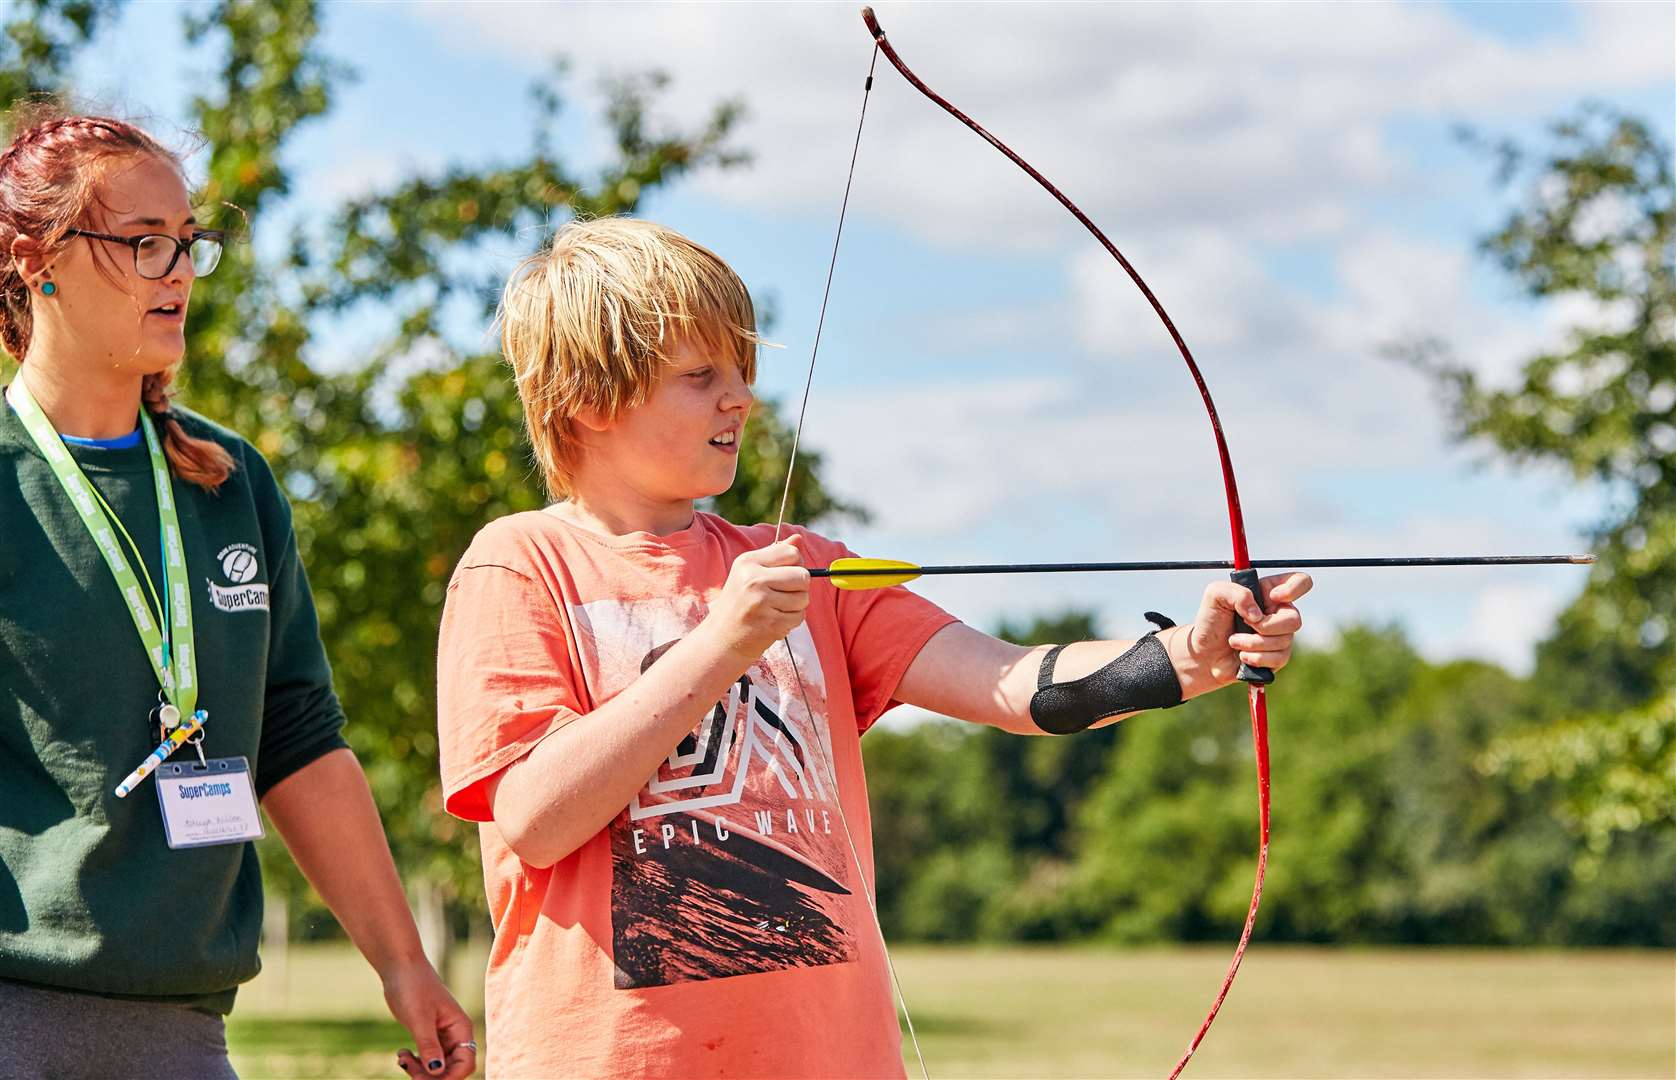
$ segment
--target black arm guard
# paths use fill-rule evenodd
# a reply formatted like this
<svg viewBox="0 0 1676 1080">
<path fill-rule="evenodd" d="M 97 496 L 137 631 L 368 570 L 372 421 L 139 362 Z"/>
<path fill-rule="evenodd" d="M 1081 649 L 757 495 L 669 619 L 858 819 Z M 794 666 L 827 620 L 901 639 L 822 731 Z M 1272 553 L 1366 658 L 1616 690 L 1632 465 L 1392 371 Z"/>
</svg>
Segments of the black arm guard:
<svg viewBox="0 0 1676 1080">
<path fill-rule="evenodd" d="M 1039 728 L 1054 735 L 1076 733 L 1109 716 L 1147 709 L 1172 707 L 1183 702 L 1180 683 L 1166 650 L 1153 631 L 1141 638 L 1133 647 L 1108 664 L 1082 678 L 1057 685 L 1052 683 L 1053 671 L 1063 645 L 1055 646 L 1044 656 L 1038 676 L 1038 689 L 1030 701 L 1031 716 Z M 1152 620 L 1173 626 L 1161 616 Z"/>
</svg>

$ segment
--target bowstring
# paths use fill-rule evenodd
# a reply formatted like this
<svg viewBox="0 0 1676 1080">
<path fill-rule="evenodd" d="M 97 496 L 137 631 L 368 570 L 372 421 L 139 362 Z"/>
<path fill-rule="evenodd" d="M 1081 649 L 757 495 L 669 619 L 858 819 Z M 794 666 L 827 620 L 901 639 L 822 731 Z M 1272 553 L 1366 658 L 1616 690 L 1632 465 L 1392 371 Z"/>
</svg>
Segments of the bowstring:
<svg viewBox="0 0 1676 1080">
<path fill-rule="evenodd" d="M 875 926 L 899 1007 L 923 1078 L 930 1080 L 928 1069 L 917 1036 L 899 977 L 886 942 L 874 892 L 868 880 L 843 807 L 842 795 L 836 773 L 836 746 L 829 734 L 827 750 L 834 760 L 829 761 L 829 777 L 840 822 L 864 896 Z M 812 730 L 814 727 L 814 716 L 789 636 L 782 640 L 791 663 L 799 694 Z M 777 730 L 775 740 L 777 746 L 783 736 Z"/>
<path fill-rule="evenodd" d="M 875 42 L 864 91 L 834 242 L 830 258 L 802 397 L 776 523 L 774 543 L 781 539 L 801 437 L 805 422 L 814 372 L 825 319 L 854 176 L 860 141 L 880 47 Z"/>
<path fill-rule="evenodd" d="M 876 41 L 867 76 L 835 236 L 824 286 L 806 378 L 775 527 L 774 543 L 782 537 L 802 431 L 805 425 L 810 394 L 842 236 L 879 49 Z M 836 773 L 836 760 L 829 760 L 828 765 L 833 799 L 867 907 L 875 927 L 899 1008 L 923 1078 L 929 1080 L 929 1074 L 897 971 L 886 941 L 874 891 L 870 884 L 844 810 L 842 794 Z M 790 662 L 799 696 L 812 730 L 816 720 L 789 635 L 782 641 Z M 836 756 L 836 746 L 829 734 L 825 753 L 815 757 Z M 775 742 L 780 742 L 781 734 L 776 731 Z"/>
</svg>

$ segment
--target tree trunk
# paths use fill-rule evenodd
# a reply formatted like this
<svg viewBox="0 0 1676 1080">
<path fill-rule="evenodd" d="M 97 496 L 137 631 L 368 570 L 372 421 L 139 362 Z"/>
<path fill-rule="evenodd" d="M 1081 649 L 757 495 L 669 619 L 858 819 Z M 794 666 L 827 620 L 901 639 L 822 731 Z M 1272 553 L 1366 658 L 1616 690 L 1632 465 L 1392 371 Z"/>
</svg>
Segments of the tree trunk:
<svg viewBox="0 0 1676 1080">
<path fill-rule="evenodd" d="M 444 890 L 437 884 L 426 882 L 413 887 L 416 923 L 426 957 L 445 982 L 449 977 L 449 965 L 452 959 L 453 943 L 448 924 Z"/>
</svg>

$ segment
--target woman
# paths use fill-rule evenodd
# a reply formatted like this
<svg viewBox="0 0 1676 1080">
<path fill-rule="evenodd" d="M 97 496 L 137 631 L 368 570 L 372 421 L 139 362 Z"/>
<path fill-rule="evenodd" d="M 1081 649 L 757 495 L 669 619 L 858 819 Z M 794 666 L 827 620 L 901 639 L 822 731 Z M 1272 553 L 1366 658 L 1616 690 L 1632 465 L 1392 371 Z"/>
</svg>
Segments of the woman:
<svg viewBox="0 0 1676 1080">
<path fill-rule="evenodd" d="M 257 799 L 304 871 L 381 978 L 390 1011 L 416 1038 L 418 1057 L 402 1049 L 397 1062 L 413 1076 L 466 1077 L 476 1065 L 471 1023 L 425 960 L 364 776 L 347 744 L 286 502 L 267 464 L 247 441 L 171 404 L 169 386 L 184 353 L 183 326 L 195 279 L 215 269 L 223 238 L 195 222 L 179 159 L 139 128 L 111 118 L 69 115 L 22 124 L 0 157 L 0 343 L 22 366 L 0 406 L 0 1055 L 3 1075 L 231 1077 L 223 1026 L 238 984 L 255 975 L 261 915 Z M 193 738 L 148 776 L 133 771 L 166 739 L 175 746 Z"/>
</svg>

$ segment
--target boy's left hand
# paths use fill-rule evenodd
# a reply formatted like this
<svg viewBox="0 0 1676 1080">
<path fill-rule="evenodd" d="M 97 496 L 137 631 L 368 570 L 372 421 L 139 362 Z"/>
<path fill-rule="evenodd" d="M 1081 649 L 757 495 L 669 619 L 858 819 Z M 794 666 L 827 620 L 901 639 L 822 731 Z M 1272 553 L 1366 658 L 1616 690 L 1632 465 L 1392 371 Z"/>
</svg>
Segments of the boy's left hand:
<svg viewBox="0 0 1676 1080">
<path fill-rule="evenodd" d="M 411 1077 L 429 1080 L 460 1080 L 471 1075 L 477 1066 L 477 1054 L 472 1021 L 444 985 L 428 962 L 420 962 L 388 974 L 383 981 L 386 1002 L 394 1018 L 409 1030 L 418 1048 L 418 1055 L 404 1047 L 397 1052 L 397 1065 Z"/>
<path fill-rule="evenodd" d="M 1188 683 L 1207 679 L 1218 686 L 1234 682 L 1241 662 L 1277 671 L 1289 662 L 1294 636 L 1302 624 L 1301 616 L 1294 604 L 1313 588 L 1313 580 L 1307 573 L 1293 572 L 1264 577 L 1259 582 L 1268 614 L 1261 612 L 1248 589 L 1231 581 L 1214 582 L 1207 587 L 1193 625 L 1173 645 L 1185 644 L 1188 656 L 1177 659 L 1178 673 L 1182 675 L 1184 696 L 1192 696 L 1194 689 Z M 1254 633 L 1234 633 L 1235 614 L 1251 627 Z"/>
</svg>

